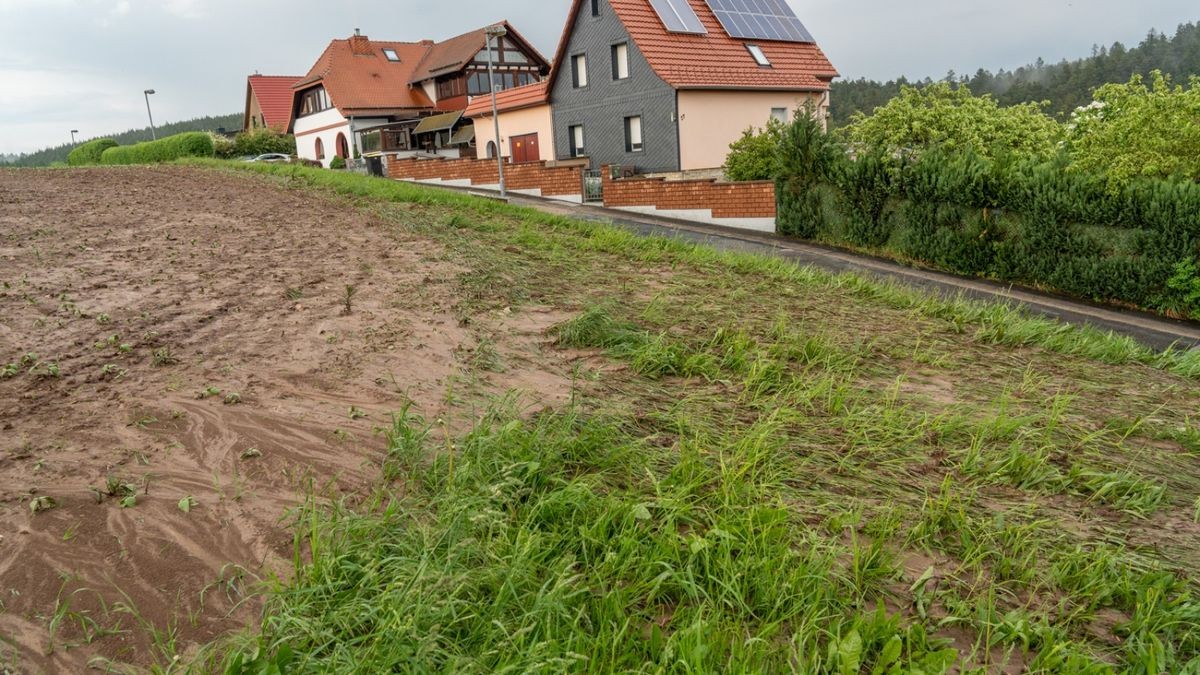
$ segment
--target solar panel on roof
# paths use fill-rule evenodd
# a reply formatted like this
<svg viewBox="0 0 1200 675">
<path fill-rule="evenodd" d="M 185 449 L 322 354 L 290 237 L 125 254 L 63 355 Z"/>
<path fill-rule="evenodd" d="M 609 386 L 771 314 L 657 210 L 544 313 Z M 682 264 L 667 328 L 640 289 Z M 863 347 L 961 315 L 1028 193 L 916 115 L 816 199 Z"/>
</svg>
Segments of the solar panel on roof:
<svg viewBox="0 0 1200 675">
<path fill-rule="evenodd" d="M 667 30 L 673 32 L 703 34 L 707 32 L 687 0 L 650 0 L 651 5 L 659 16 Z"/>
<path fill-rule="evenodd" d="M 816 41 L 797 17 L 785 0 L 706 0 L 708 4 L 728 34 L 734 38 L 747 38 L 767 40 L 808 43 Z"/>
</svg>

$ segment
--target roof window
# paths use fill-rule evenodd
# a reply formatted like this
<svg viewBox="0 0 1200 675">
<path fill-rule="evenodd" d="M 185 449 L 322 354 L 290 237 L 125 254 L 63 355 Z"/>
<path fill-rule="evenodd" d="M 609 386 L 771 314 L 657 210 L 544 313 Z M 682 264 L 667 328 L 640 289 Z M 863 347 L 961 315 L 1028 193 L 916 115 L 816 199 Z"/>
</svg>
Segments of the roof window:
<svg viewBox="0 0 1200 675">
<path fill-rule="evenodd" d="M 383 53 L 387 60 L 393 62 L 399 62 L 400 58 L 397 52 L 393 49 L 383 49 Z"/>
<path fill-rule="evenodd" d="M 770 61 L 762 50 L 758 45 L 747 44 L 746 47 L 758 65 L 763 66 L 770 67 L 771 65 Z"/>
</svg>

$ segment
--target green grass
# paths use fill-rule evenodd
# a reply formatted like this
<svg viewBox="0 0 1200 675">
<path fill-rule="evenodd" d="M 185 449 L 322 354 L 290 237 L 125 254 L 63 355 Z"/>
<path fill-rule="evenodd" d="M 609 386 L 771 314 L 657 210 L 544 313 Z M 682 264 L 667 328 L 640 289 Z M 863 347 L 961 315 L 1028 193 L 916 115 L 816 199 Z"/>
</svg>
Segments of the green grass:
<svg viewBox="0 0 1200 675">
<path fill-rule="evenodd" d="M 457 192 L 426 188 L 410 184 L 300 166 L 232 163 L 217 160 L 183 159 L 179 164 L 254 173 L 283 178 L 289 186 L 330 190 L 333 194 L 365 200 L 451 208 L 456 212 L 447 220 L 452 227 L 491 230 L 496 228 L 477 219 L 502 216 L 518 219 L 526 228 L 568 230 L 585 240 L 577 243 L 589 249 L 627 255 L 643 262 L 721 263 L 743 273 L 761 274 L 775 282 L 848 290 L 855 295 L 948 321 L 961 329 L 973 325 L 980 340 L 1011 346 L 1031 345 L 1066 354 L 1079 355 L 1113 364 L 1141 363 L 1189 377 L 1200 378 L 1200 349 L 1155 351 L 1127 337 L 1091 327 L 1074 327 L 1030 314 L 1017 307 L 1002 303 L 984 303 L 963 298 L 947 299 L 920 292 L 897 283 L 886 283 L 851 274 L 833 274 L 806 267 L 799 267 L 783 259 L 751 253 L 720 251 L 707 246 L 661 237 L 643 237 L 615 227 L 545 214 L 533 209 L 475 197 Z M 543 245 L 546 239 L 530 230 L 524 243 Z"/>
<path fill-rule="evenodd" d="M 653 449 L 621 420 L 587 416 L 574 408 L 528 421 L 503 409 L 494 411 L 460 442 L 454 460 L 434 447 L 423 448 L 433 461 L 397 462 L 412 490 L 404 499 L 383 491 L 363 509 L 309 502 L 298 517 L 297 549 L 311 549 L 311 560 L 298 566 L 302 576 L 274 590 L 261 642 L 236 657 L 293 653 L 296 672 L 428 670 L 463 672 L 527 672 L 663 670 L 773 672 L 797 667 L 811 671 L 852 672 L 904 662 L 945 665 L 954 657 L 921 630 L 908 627 L 865 602 L 886 572 L 882 547 L 855 548 L 852 569 L 842 570 L 843 547 L 794 527 L 787 509 L 770 495 L 779 478 L 769 465 L 779 448 L 766 427 L 730 437 L 726 445 L 697 447 L 678 455 Z M 398 456 L 413 458 L 412 438 L 428 438 L 427 428 L 394 429 L 391 440 Z"/>
<path fill-rule="evenodd" d="M 466 319 L 533 306 L 570 309 L 574 317 L 549 330 L 555 350 L 584 352 L 621 368 L 578 366 L 570 404 L 534 413 L 504 396 L 454 437 L 410 405 L 393 417 L 374 489 L 340 499 L 310 497 L 294 515 L 294 572 L 260 590 L 266 605 L 260 626 L 202 649 L 193 667 L 234 673 L 285 672 L 700 672 L 941 673 L 953 664 L 960 672 L 1109 673 L 1194 672 L 1200 668 L 1199 531 L 1193 528 L 1200 489 L 1195 401 L 1200 399 L 1196 351 L 1156 353 L 1121 337 L 1063 326 L 1004 306 L 932 298 L 904 288 L 806 269 L 775 258 L 729 253 L 552 216 L 453 193 L 317 170 L 244 165 L 277 185 L 325 194 L 377 215 L 396 236 L 432 238 L 459 268 L 457 313 Z M 467 416 L 485 394 L 467 389 L 457 411 Z M 464 367 L 491 372 L 488 358 Z"/>
</svg>

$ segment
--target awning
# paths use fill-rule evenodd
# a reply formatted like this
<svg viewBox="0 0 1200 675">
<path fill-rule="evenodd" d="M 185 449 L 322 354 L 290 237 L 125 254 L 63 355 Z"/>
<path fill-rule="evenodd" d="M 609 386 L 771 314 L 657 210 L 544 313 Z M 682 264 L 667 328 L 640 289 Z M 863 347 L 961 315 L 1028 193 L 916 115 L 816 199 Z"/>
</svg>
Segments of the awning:
<svg viewBox="0 0 1200 675">
<path fill-rule="evenodd" d="M 424 118 L 413 131 L 414 134 L 432 133 L 447 130 L 452 128 L 459 122 L 463 115 L 463 111 L 456 111 L 432 116 Z"/>
<path fill-rule="evenodd" d="M 475 139 L 475 129 L 474 125 L 468 125 L 460 128 L 452 137 L 449 144 L 452 145 L 468 144 Z"/>
<path fill-rule="evenodd" d="M 418 119 L 414 119 L 389 122 L 367 126 L 356 126 L 353 130 L 357 133 L 366 133 L 383 130 L 398 130 L 407 127 L 413 127 L 418 123 Z"/>
</svg>

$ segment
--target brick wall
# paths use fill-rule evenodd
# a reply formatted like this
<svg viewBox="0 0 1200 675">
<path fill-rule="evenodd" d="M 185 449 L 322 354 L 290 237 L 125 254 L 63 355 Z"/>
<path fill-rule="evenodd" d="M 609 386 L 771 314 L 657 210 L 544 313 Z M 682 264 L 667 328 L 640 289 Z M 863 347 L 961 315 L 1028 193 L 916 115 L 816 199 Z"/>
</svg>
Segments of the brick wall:
<svg viewBox="0 0 1200 675">
<path fill-rule="evenodd" d="M 403 159 L 390 159 L 388 165 L 388 177 L 395 179 L 427 180 L 431 179 L 454 180 L 468 180 L 474 185 L 494 185 L 499 183 L 497 163 L 493 160 L 479 159 L 426 159 L 407 158 Z M 582 167 L 546 167 L 544 162 L 523 164 L 506 164 L 505 173 L 507 188 L 515 190 L 539 189 L 545 196 L 578 195 L 582 193 Z"/>
<path fill-rule="evenodd" d="M 603 171 L 604 205 L 610 207 L 652 206 L 664 210 L 711 210 L 713 218 L 774 218 L 776 214 L 775 185 L 770 181 L 728 183 L 711 179 L 670 181 L 660 178 L 634 178 L 612 179 L 606 166 Z M 387 171 L 390 179 L 437 180 L 468 180 L 474 185 L 494 185 L 499 183 L 497 166 L 494 160 L 478 159 L 389 159 Z M 506 165 L 505 171 L 508 187 L 514 190 L 540 189 L 545 196 L 578 195 L 582 193 L 582 168 L 577 166 L 567 167 L 547 167 L 545 162 Z"/>
<path fill-rule="evenodd" d="M 775 185 L 770 181 L 738 182 L 719 182 L 713 179 L 668 181 L 661 178 L 632 178 L 612 179 L 606 168 L 603 172 L 605 206 L 614 207 L 649 206 L 673 210 L 710 209 L 714 218 L 774 218 L 776 214 Z"/>
</svg>

